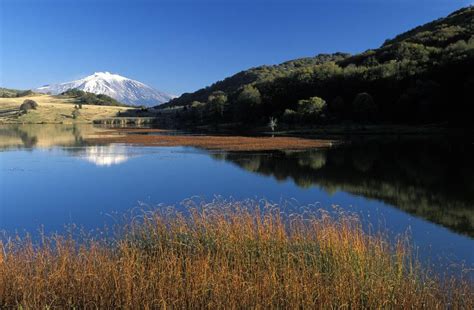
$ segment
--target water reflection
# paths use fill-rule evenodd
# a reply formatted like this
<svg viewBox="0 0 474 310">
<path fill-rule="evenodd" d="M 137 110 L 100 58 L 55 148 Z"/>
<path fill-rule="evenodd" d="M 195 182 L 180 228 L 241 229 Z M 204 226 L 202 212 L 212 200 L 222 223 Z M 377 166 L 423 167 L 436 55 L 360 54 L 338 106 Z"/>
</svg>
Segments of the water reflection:
<svg viewBox="0 0 474 310">
<path fill-rule="evenodd" d="M 109 166 L 121 164 L 127 161 L 132 155 L 130 148 L 120 145 L 89 145 L 84 141 L 88 137 L 93 136 L 104 129 L 91 126 L 92 125 L 71 125 L 51 124 L 47 125 L 35 124 L 25 124 L 23 125 L 16 125 L 0 126 L 0 149 L 23 148 L 50 148 L 60 146 L 65 147 L 64 150 L 72 155 L 85 160 L 98 166 Z"/>
<path fill-rule="evenodd" d="M 319 187 L 327 193 L 344 192 L 383 202 L 409 213 L 448 228 L 454 231 L 474 238 L 474 145 L 468 142 L 445 137 L 424 139 L 420 138 L 388 139 L 359 140 L 337 148 L 302 151 L 288 151 L 249 153 L 210 153 L 213 158 L 232 163 L 253 174 L 268 176 L 280 181 L 291 180 L 301 188 Z M 139 155 L 134 147 L 119 145 L 86 145 L 85 140 L 102 129 L 86 125 L 14 125 L 12 126 L 0 126 L 0 151 L 12 148 L 51 148 L 55 146 L 62 146 L 65 153 L 102 167 L 120 166 L 127 162 L 132 156 Z M 169 177 L 189 177 L 195 158 L 191 156 L 190 162 L 182 162 L 188 166 L 175 166 Z M 135 169 L 143 169 L 147 164 L 139 162 Z M 211 175 L 213 171 L 200 172 L 200 179 L 204 173 Z M 238 185 L 233 185 L 238 193 L 241 189 Z M 165 171 L 154 171 L 162 175 Z M 190 195 L 198 194 L 192 191 Z M 185 189 L 179 191 L 184 193 Z"/>
<path fill-rule="evenodd" d="M 289 151 L 256 154 L 252 153 L 229 153 L 212 155 L 217 159 L 229 161 L 248 171 L 272 177 L 281 181 L 290 179 L 301 188 L 319 187 L 329 193 L 340 191 L 347 192 L 383 202 L 415 215 L 444 226 L 456 232 L 474 237 L 474 165 L 472 160 L 474 156 L 473 146 L 459 141 L 453 141 L 449 143 L 431 139 L 422 141 L 417 140 L 394 140 L 354 142 L 346 146 L 324 150 L 312 150 L 299 152 Z"/>
<path fill-rule="evenodd" d="M 49 148 L 55 146 L 81 146 L 85 145 L 84 139 L 95 134 L 96 132 L 101 130 L 100 128 L 96 128 L 89 125 L 71 125 L 51 124 L 47 125 L 37 124 L 23 124 L 21 125 L 0 125 L 0 149 L 21 148 Z"/>
<path fill-rule="evenodd" d="M 79 152 L 78 156 L 83 159 L 98 166 L 108 166 L 117 165 L 125 162 L 131 157 L 128 153 L 126 147 L 118 145 L 111 145 L 107 146 L 92 146 L 85 148 Z"/>
</svg>

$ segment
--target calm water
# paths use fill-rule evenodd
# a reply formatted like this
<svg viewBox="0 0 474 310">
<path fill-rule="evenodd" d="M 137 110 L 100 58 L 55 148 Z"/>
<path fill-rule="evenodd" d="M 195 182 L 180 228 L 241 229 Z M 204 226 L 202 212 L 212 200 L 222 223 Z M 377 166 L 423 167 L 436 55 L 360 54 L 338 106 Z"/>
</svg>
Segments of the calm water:
<svg viewBox="0 0 474 310">
<path fill-rule="evenodd" d="M 28 231 L 34 235 L 42 225 L 47 232 L 62 231 L 66 224 L 74 223 L 87 229 L 93 229 L 113 222 L 116 216 L 140 205 L 156 206 L 160 203 L 176 204 L 186 198 L 196 195 L 211 200 L 217 195 L 238 199 L 249 198 L 263 198 L 276 202 L 295 198 L 300 204 L 315 204 L 313 208 L 330 208 L 333 204 L 359 213 L 375 227 L 384 227 L 394 236 L 409 230 L 413 240 L 420 250 L 420 256 L 437 262 L 442 257 L 442 264 L 462 262 L 474 266 L 474 146 L 472 141 L 449 139 L 364 139 L 340 147 L 324 150 L 236 153 L 214 152 L 182 147 L 136 147 L 125 145 L 85 145 L 83 138 L 96 130 L 89 126 L 75 127 L 46 125 L 0 126 L 0 230 L 11 233 Z"/>
</svg>

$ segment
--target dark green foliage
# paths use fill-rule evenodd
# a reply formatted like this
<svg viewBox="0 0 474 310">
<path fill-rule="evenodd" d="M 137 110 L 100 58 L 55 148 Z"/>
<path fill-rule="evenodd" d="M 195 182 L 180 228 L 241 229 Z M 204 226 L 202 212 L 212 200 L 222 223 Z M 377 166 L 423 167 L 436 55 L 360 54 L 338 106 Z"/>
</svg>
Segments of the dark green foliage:
<svg viewBox="0 0 474 310">
<path fill-rule="evenodd" d="M 416 28 L 385 42 L 380 48 L 367 51 L 353 56 L 341 53 L 299 59 L 274 66 L 263 66 L 247 70 L 193 93 L 188 93 L 165 104 L 162 108 L 189 106 L 193 101 L 206 102 L 213 93 L 220 91 L 226 94 L 227 100 L 218 121 L 223 122 L 234 121 L 264 125 L 270 117 L 276 117 L 288 124 L 302 121 L 298 102 L 313 97 L 318 97 L 327 102 L 329 107 L 324 108 L 325 122 L 357 121 L 362 122 L 368 121 L 382 123 L 414 123 L 447 122 L 452 124 L 472 126 L 474 95 L 472 88 L 474 77 L 474 7 L 469 7 L 453 13 L 447 17 Z M 189 111 L 181 111 L 181 120 L 187 120 Z M 205 123 L 207 118 L 203 118 L 198 122 Z"/>
<path fill-rule="evenodd" d="M 454 12 L 445 18 L 442 18 L 422 26 L 417 27 L 412 30 L 397 36 L 392 40 L 387 40 L 384 45 L 384 46 L 403 41 L 417 43 L 429 46 L 445 47 L 451 43 L 455 42 L 462 39 L 466 40 L 470 38 L 474 30 L 474 26 L 472 18 L 473 7 L 469 7 Z"/>
<path fill-rule="evenodd" d="M 198 101 L 193 101 L 189 107 L 188 105 L 189 112 L 188 114 L 190 119 L 192 123 L 200 123 L 204 120 L 205 116 L 205 110 L 206 104 Z"/>
<path fill-rule="evenodd" d="M 26 99 L 20 106 L 20 110 L 26 113 L 27 111 L 32 109 L 36 110 L 38 106 L 38 103 L 36 101 L 28 99 Z"/>
<path fill-rule="evenodd" d="M 338 96 L 332 100 L 329 104 L 328 106 L 330 113 L 331 113 L 337 117 L 342 117 L 344 113 L 345 107 L 345 103 L 344 99 L 340 96 Z"/>
<path fill-rule="evenodd" d="M 374 120 L 376 113 L 377 107 L 371 95 L 365 92 L 357 95 L 354 100 L 352 104 L 353 114 L 357 120 L 362 121 Z"/>
<path fill-rule="evenodd" d="M 169 102 L 159 106 L 163 108 L 174 106 L 183 106 L 193 101 L 206 102 L 211 93 L 218 90 L 223 91 L 227 94 L 232 94 L 240 92 L 244 85 L 253 84 L 259 84 L 265 82 L 269 82 L 281 77 L 287 76 L 289 73 L 296 72 L 300 69 L 321 64 L 330 61 L 336 62 L 344 59 L 350 56 L 350 54 L 342 53 L 337 53 L 333 54 L 322 54 L 312 57 L 304 58 L 288 61 L 278 65 L 270 66 L 265 65 L 240 72 L 222 81 L 219 81 L 208 87 L 199 90 L 193 93 L 185 93 Z"/>
<path fill-rule="evenodd" d="M 210 113 L 215 120 L 222 119 L 224 112 L 225 106 L 227 102 L 227 97 L 224 91 L 214 91 L 208 98 L 208 104 Z"/>
<path fill-rule="evenodd" d="M 325 100 L 324 100 L 319 97 L 311 97 L 311 98 L 298 101 L 298 114 L 300 114 L 302 119 L 309 122 L 317 121 L 321 116 L 326 108 L 326 104 Z"/>
<path fill-rule="evenodd" d="M 295 124 L 298 120 L 298 115 L 296 111 L 290 109 L 286 109 L 283 114 L 283 118 L 282 116 L 284 122 L 291 125 Z"/>
<path fill-rule="evenodd" d="M 322 113 L 324 108 L 326 107 L 326 102 L 322 99 L 318 97 L 313 97 L 304 100 L 300 100 L 298 103 L 298 112 L 302 114 L 311 114 L 318 115 Z"/>
<path fill-rule="evenodd" d="M 77 99 L 80 105 L 80 108 L 82 108 L 82 104 L 90 105 L 94 105 L 117 106 L 128 106 L 123 104 L 112 98 L 106 95 L 100 94 L 95 94 L 76 89 L 71 89 L 67 91 L 60 94 L 66 96 L 73 97 Z"/>
<path fill-rule="evenodd" d="M 253 121 L 256 112 L 257 114 L 261 108 L 261 103 L 262 103 L 260 91 L 252 85 L 249 84 L 244 86 L 242 90 L 239 94 L 235 103 L 235 115 L 237 119 L 244 121 Z"/>
</svg>

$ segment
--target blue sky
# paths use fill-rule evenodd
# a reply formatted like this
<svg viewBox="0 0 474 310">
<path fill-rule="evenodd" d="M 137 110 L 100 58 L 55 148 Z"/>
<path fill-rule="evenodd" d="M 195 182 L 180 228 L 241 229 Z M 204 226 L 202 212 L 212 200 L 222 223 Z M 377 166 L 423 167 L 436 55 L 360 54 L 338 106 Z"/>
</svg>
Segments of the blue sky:
<svg viewBox="0 0 474 310">
<path fill-rule="evenodd" d="M 471 0 L 269 0 L 238 1 L 227 0 L 147 0 L 0 0 L 0 86 L 13 88 L 28 89 L 51 83 L 62 82 L 83 77 L 97 71 L 110 71 L 141 81 L 158 89 L 175 94 L 196 90 L 244 69 L 264 64 L 275 64 L 290 59 L 340 51 L 355 53 L 380 46 L 384 40 L 413 27 L 446 15 L 455 10 L 470 4 Z"/>
</svg>

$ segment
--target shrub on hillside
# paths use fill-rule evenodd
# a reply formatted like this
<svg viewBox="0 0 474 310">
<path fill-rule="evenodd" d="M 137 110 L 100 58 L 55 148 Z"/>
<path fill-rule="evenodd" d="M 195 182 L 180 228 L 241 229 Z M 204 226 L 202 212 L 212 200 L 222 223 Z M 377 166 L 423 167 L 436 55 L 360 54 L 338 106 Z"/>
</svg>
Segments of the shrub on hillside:
<svg viewBox="0 0 474 310">
<path fill-rule="evenodd" d="M 298 101 L 298 112 L 304 120 L 309 122 L 317 120 L 320 118 L 326 108 L 326 101 L 319 97 L 311 97 L 311 98 Z"/>
<path fill-rule="evenodd" d="M 36 110 L 36 109 L 38 106 L 37 102 L 33 100 L 29 99 L 26 99 L 20 106 L 20 110 L 26 113 L 27 111 L 32 109 Z"/>
</svg>

